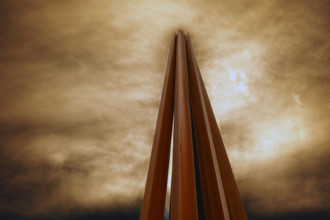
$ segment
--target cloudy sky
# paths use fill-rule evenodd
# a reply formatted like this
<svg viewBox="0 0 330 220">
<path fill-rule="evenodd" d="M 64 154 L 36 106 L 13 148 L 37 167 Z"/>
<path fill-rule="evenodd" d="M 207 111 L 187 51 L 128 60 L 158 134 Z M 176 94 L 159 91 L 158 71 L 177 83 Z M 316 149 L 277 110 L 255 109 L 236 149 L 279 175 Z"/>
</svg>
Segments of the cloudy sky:
<svg viewBox="0 0 330 220">
<path fill-rule="evenodd" d="M 1 0 L 0 8 L 0 217 L 14 219 L 136 219 L 141 205 L 171 37 L 180 28 L 190 33 L 198 62 L 208 91 L 249 219 L 329 219 L 330 213 L 330 43 L 330 2 L 326 0 L 222 1 L 178 1 L 62 0 L 57 1 L 27 0 L 18 1 Z"/>
</svg>

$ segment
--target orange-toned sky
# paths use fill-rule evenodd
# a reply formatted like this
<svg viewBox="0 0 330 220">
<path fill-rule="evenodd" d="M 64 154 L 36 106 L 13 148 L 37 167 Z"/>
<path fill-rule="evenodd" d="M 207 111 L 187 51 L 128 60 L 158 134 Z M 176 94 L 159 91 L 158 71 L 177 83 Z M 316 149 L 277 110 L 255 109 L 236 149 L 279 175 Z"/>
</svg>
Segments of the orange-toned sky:
<svg viewBox="0 0 330 220">
<path fill-rule="evenodd" d="M 249 213 L 260 215 L 271 215 L 285 213 L 330 211 L 330 134 L 330 42 L 330 1 L 196 1 L 120 1 L 114 0 L 20 1 L 2 0 L 0 7 L 0 212 L 17 214 L 25 218 L 38 216 L 67 215 L 71 213 L 83 213 L 98 210 L 114 211 L 125 207 L 138 207 L 142 200 L 157 115 L 171 37 L 180 28 L 190 33 L 198 62 L 212 103 L 244 203 Z"/>
</svg>

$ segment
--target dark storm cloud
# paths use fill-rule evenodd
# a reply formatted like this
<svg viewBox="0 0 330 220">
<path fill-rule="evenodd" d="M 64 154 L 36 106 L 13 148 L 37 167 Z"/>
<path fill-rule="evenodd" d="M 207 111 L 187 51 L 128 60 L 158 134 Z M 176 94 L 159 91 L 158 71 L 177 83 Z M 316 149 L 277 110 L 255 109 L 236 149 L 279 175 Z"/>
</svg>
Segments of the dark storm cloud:
<svg viewBox="0 0 330 220">
<path fill-rule="evenodd" d="M 147 166 L 148 149 L 144 149 L 144 141 L 151 142 L 152 129 L 145 126 L 148 118 L 140 116 L 151 111 L 144 107 L 150 105 L 157 109 L 152 92 L 144 95 L 137 87 L 153 89 L 152 85 L 142 85 L 149 80 L 142 80 L 138 77 L 130 76 L 130 65 L 149 61 L 142 57 L 137 60 L 127 61 L 127 65 L 119 63 L 125 60 L 115 57 L 129 56 L 117 46 L 120 39 L 113 40 L 119 35 L 108 31 L 104 34 L 102 15 L 85 23 L 81 21 L 81 13 L 91 5 L 80 6 L 73 2 L 47 4 L 41 1 L 32 3 L 26 1 L 20 4 L 8 3 L 9 11 L 6 15 L 12 21 L 5 29 L 5 34 L 0 38 L 6 52 L 1 61 L 2 78 L 0 94 L 1 98 L 1 154 L 5 159 L 1 167 L 1 210 L 17 212 L 23 215 L 47 215 L 54 212 L 65 213 L 70 210 L 90 209 L 94 207 L 115 207 L 135 203 L 136 193 L 143 189 L 145 170 Z M 140 138 L 134 136 L 140 134 L 150 135 Z M 131 43 L 131 39 L 125 38 L 126 43 Z M 122 115 L 130 121 L 122 120 Z M 145 101 L 144 97 L 152 97 Z M 129 198 L 122 195 L 128 193 Z M 105 46 L 102 42 L 108 42 Z M 134 70 L 138 73 L 142 70 Z"/>
<path fill-rule="evenodd" d="M 316 212 L 321 210 L 328 211 L 329 203 L 329 184 L 330 178 L 326 173 L 330 162 L 326 159 L 330 157 L 330 152 L 327 148 L 329 142 L 325 143 L 319 143 L 312 146 L 305 146 L 300 150 L 284 156 L 272 163 L 264 164 L 262 166 L 253 168 L 249 176 L 241 179 L 239 183 L 244 191 L 245 205 L 250 210 L 259 210 L 255 213 L 266 215 L 273 215 L 287 213 L 298 213 L 303 211 Z"/>
<path fill-rule="evenodd" d="M 190 32 L 197 57 L 243 198 L 250 215 L 272 215 L 308 211 L 319 212 L 329 208 L 329 178 L 327 174 L 330 141 L 327 132 L 330 128 L 329 111 L 329 62 L 330 56 L 329 3 L 325 1 L 251 1 L 163 2 L 141 1 L 126 3 L 119 1 L 60 1 L 48 2 L 38 1 L 1 1 L 0 26 L 0 67 L 1 71 L 0 92 L 0 186 L 0 208 L 2 212 L 34 217 L 58 214 L 65 216 L 69 213 L 95 213 L 99 210 L 111 211 L 110 216 L 120 216 L 122 212 L 114 210 L 124 207 L 138 207 L 143 193 L 162 84 L 171 36 L 179 27 Z"/>
</svg>

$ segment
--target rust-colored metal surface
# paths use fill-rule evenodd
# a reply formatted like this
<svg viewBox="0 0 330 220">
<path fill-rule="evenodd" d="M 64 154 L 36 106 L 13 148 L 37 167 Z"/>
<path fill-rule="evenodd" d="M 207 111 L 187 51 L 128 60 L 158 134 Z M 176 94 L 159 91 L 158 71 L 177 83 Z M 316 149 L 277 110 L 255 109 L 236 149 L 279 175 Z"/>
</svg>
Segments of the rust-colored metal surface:
<svg viewBox="0 0 330 220">
<path fill-rule="evenodd" d="M 174 132 L 173 157 L 170 208 L 170 220 L 197 220 L 199 216 L 198 209 L 202 218 L 213 220 L 247 220 L 246 215 L 220 133 L 194 53 L 189 35 L 184 33 L 180 30 L 178 34 L 173 37 L 168 62 L 153 146 L 150 162 L 144 198 L 140 216 L 140 219 L 156 220 L 164 218 L 164 212 L 171 137 L 173 114 L 174 110 Z M 198 184 L 198 195 L 199 203 L 197 203 L 196 180 Z"/>
<path fill-rule="evenodd" d="M 164 215 L 166 192 L 168 173 L 169 160 L 171 140 L 174 103 L 174 93 L 175 73 L 176 51 L 176 36 L 174 36 L 172 40 L 165 77 L 159 111 L 154 139 L 150 161 L 144 197 L 140 217 L 141 220 L 146 220 L 150 219 L 159 220 L 164 220 Z"/>
<path fill-rule="evenodd" d="M 218 160 L 218 165 L 220 169 L 221 174 L 225 193 L 231 220 L 247 220 L 246 213 L 239 193 L 234 176 L 227 154 L 220 134 L 214 114 L 204 86 L 203 87 L 203 93 L 205 98 L 205 102 L 208 114 L 210 124 L 212 133 L 213 141 L 216 147 L 215 149 Z"/>
<path fill-rule="evenodd" d="M 211 135 L 214 148 L 217 159 L 218 167 L 220 171 L 222 183 L 226 198 L 226 201 L 230 217 L 231 220 L 243 220 L 247 219 L 243 204 L 240 197 L 239 193 L 229 160 L 221 137 L 217 124 L 206 89 L 195 58 L 192 47 L 190 38 L 191 37 L 187 36 L 187 41 L 189 42 L 192 60 L 188 59 L 193 66 L 191 71 L 192 75 L 196 74 L 197 80 L 195 81 L 199 81 L 198 89 L 200 89 L 198 93 L 202 93 L 204 108 L 202 108 L 204 114 L 204 109 L 206 109 L 206 114 L 208 118 L 204 120 L 208 122 L 208 126 L 210 126 Z M 192 84 L 191 87 L 197 90 Z M 198 110 L 198 108 L 193 108 L 194 110 Z M 200 132 L 203 130 L 199 128 Z M 193 103 L 196 101 L 194 99 Z M 214 219 L 213 217 L 209 219 Z"/>
<path fill-rule="evenodd" d="M 230 218 L 229 214 L 220 172 L 212 136 L 212 133 L 206 108 L 201 86 L 200 78 L 198 74 L 198 68 L 193 52 L 190 40 L 188 36 L 186 36 L 187 46 L 187 58 L 189 73 L 192 109 L 195 128 L 195 135 L 197 146 L 197 150 L 201 175 L 202 188 L 204 200 L 205 215 L 207 219 L 220 219 L 229 220 Z"/>
<path fill-rule="evenodd" d="M 184 220 L 188 219 L 191 220 L 198 219 L 196 190 L 194 164 L 193 143 L 192 136 L 189 95 L 188 78 L 188 74 L 186 58 L 186 49 L 184 33 L 180 30 L 178 34 L 177 47 L 176 68 L 175 91 L 174 135 L 173 156 L 172 186 L 171 197 L 171 209 L 170 216 L 171 220 Z"/>
</svg>

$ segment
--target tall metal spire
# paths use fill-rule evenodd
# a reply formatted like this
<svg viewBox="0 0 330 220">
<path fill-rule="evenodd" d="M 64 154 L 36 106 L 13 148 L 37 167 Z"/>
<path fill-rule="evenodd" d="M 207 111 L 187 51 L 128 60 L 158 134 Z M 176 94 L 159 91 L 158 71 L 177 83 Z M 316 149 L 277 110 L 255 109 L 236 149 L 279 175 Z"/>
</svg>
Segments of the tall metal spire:
<svg viewBox="0 0 330 220">
<path fill-rule="evenodd" d="M 172 123 L 174 110 L 174 130 L 173 163 L 171 190 L 170 216 L 171 220 L 217 219 L 222 220 L 243 220 L 247 219 L 231 167 L 203 81 L 196 60 L 189 35 L 180 30 L 173 38 L 168 62 L 159 112 L 154 139 L 143 203 L 139 220 L 159 220 L 164 219 L 166 188 L 169 161 Z"/>
</svg>

